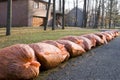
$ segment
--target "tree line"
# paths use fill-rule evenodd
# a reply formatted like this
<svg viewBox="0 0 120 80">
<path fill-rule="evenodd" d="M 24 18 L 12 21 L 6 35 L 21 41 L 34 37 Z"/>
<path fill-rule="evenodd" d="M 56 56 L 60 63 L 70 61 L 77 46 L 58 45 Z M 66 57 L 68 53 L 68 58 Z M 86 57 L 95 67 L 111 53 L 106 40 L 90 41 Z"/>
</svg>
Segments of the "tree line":
<svg viewBox="0 0 120 80">
<path fill-rule="evenodd" d="M 84 14 L 83 17 L 83 22 L 82 27 L 90 27 L 92 26 L 94 28 L 114 28 L 119 22 L 119 11 L 118 4 L 118 0 L 92 0 L 92 4 L 91 5 L 90 0 L 84 0 L 84 4 L 83 13 Z"/>
<path fill-rule="evenodd" d="M 82 26 L 79 27 L 88 28 L 113 28 L 118 25 L 119 21 L 120 21 L 119 18 L 119 10 L 118 6 L 119 6 L 118 2 L 119 4 L 118 0 L 83 0 L 84 2 L 83 9 L 83 13 Z M 77 10 L 78 10 L 78 7 L 80 0 L 73 0 L 74 8 L 76 8 L 76 11 L 75 16 L 76 14 L 75 21 L 75 25 L 73 26 L 77 26 L 78 23 L 77 20 L 79 14 Z M 52 25 L 53 29 L 55 25 L 55 14 L 53 14 L 53 27 Z M 63 2 L 63 0 L 59 0 L 60 9 L 61 11 L 61 6 L 61 2 Z M 64 6 L 62 9 L 63 11 L 64 12 L 65 9 L 65 3 L 63 3 L 62 6 Z M 56 3 L 55 1 L 57 0 L 53 0 L 53 5 L 57 4 Z M 55 6 L 53 6 L 53 11 L 54 9 L 53 13 L 55 13 Z M 63 13 L 63 20 L 64 22 L 64 13 Z M 63 26 L 62 24 L 64 30 L 64 27 L 65 23 L 63 22 L 64 24 Z M 48 0 L 50 1 L 52 0 Z"/>
<path fill-rule="evenodd" d="M 83 13 L 82 26 L 79 27 L 88 28 L 113 28 L 120 22 L 119 13 L 118 2 L 119 4 L 118 0 L 83 0 L 84 2 L 83 9 Z M 56 25 L 56 0 L 48 0 L 48 5 L 45 22 L 44 30 L 46 30 L 47 29 L 48 17 L 50 9 L 51 1 L 53 1 L 53 17 L 52 30 L 54 30 Z M 8 0 L 8 5 L 7 16 L 7 20 L 6 35 L 10 35 L 10 31 L 12 24 L 12 0 Z M 65 27 L 65 0 L 59 0 L 59 10 L 61 10 L 62 14 L 62 29 L 66 28 Z M 77 13 L 78 3 L 79 5 L 79 0 L 73 0 L 74 7 L 76 7 L 76 21 L 75 25 L 76 27 L 78 23 L 77 21 L 77 17 L 79 14 Z M 76 5 L 75 3 L 76 1 Z"/>
</svg>

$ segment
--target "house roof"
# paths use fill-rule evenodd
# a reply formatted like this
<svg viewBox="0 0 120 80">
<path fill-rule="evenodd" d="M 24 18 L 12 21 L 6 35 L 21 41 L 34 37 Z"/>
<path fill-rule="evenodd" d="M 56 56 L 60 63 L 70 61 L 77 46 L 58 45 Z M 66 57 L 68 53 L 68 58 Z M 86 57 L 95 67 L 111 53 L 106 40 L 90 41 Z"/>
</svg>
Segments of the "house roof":
<svg viewBox="0 0 120 80">
<path fill-rule="evenodd" d="M 48 0 L 38 0 L 38 1 L 46 3 L 48 3 Z M 4 2 L 9 0 L 0 0 L 0 2 Z M 14 0 L 12 1 L 17 1 L 15 0 Z"/>
<path fill-rule="evenodd" d="M 0 0 L 0 2 L 4 2 L 9 0 Z M 17 0 L 12 0 L 15 1 Z"/>
<path fill-rule="evenodd" d="M 38 1 L 48 2 L 48 0 L 40 0 Z"/>
<path fill-rule="evenodd" d="M 48 3 L 48 0 L 37 0 L 44 3 Z"/>
<path fill-rule="evenodd" d="M 3 2 L 8 0 L 0 0 L 0 2 Z"/>
</svg>

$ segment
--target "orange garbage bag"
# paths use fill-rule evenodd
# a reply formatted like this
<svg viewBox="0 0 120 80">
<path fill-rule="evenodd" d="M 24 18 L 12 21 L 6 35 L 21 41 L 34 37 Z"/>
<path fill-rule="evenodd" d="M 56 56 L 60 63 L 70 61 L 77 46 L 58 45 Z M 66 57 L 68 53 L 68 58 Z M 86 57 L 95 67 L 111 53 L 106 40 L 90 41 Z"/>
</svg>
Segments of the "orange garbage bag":
<svg viewBox="0 0 120 80">
<path fill-rule="evenodd" d="M 41 43 L 36 43 L 30 44 L 30 47 L 33 48 L 33 49 L 35 52 L 37 59 L 41 64 L 41 69 L 45 69 L 43 70 L 53 68 L 59 65 L 60 63 L 64 61 L 63 55 L 61 53 L 62 51 L 58 48 L 52 45 L 45 43 L 39 42 Z"/>
<path fill-rule="evenodd" d="M 107 33 L 111 35 L 113 39 L 118 36 L 119 36 L 119 32 L 116 30 L 112 30 L 110 31 L 104 31 Z"/>
<path fill-rule="evenodd" d="M 97 44 L 98 46 L 104 44 L 104 40 L 102 39 L 98 36 L 94 34 L 89 34 L 91 35 L 95 38 L 96 42 L 96 46 Z"/>
<path fill-rule="evenodd" d="M 92 35 L 88 34 L 84 35 L 81 36 L 88 38 L 92 43 L 92 47 L 95 47 L 96 45 L 96 40 Z"/>
<path fill-rule="evenodd" d="M 93 33 L 98 36 L 103 40 L 104 44 L 107 44 L 108 43 L 105 35 L 99 32 L 100 33 Z"/>
<path fill-rule="evenodd" d="M 109 34 L 112 38 L 113 40 L 115 36 L 113 32 L 111 31 L 105 31 L 105 33 Z"/>
<path fill-rule="evenodd" d="M 92 47 L 92 43 L 88 38 L 81 36 L 76 36 L 78 39 L 83 40 L 83 44 L 85 45 L 84 48 L 86 51 L 90 50 Z"/>
<path fill-rule="evenodd" d="M 75 37 L 77 36 L 67 36 L 60 39 L 63 40 L 68 40 L 73 42 L 84 48 L 85 48 L 85 45 L 83 44 L 83 40 L 81 40 L 77 38 Z"/>
<path fill-rule="evenodd" d="M 84 53 L 85 51 L 82 47 L 75 43 L 71 41 L 67 40 L 57 40 L 57 42 L 64 45 L 67 50 L 70 54 L 70 57 L 75 57 L 80 55 Z"/>
<path fill-rule="evenodd" d="M 108 42 L 112 40 L 112 37 L 109 33 L 105 32 L 101 32 L 104 36 L 105 34 L 106 39 Z"/>
<path fill-rule="evenodd" d="M 116 35 L 114 36 L 117 37 L 119 36 L 119 31 L 116 30 L 112 32 Z"/>
<path fill-rule="evenodd" d="M 61 50 L 62 51 L 61 54 L 63 55 L 64 61 L 67 61 L 69 59 L 70 55 L 68 51 L 66 50 L 65 46 L 55 41 L 51 40 L 46 40 L 48 41 L 44 41 L 42 42 L 47 43 L 55 46 Z"/>
<path fill-rule="evenodd" d="M 32 48 L 25 44 L 17 44 L 15 45 L 1 49 L 0 52 L 0 80 L 19 80 L 19 79 L 21 80 L 34 78 L 38 76 L 39 72 L 40 63 L 36 61 L 34 52 Z"/>
<path fill-rule="evenodd" d="M 94 39 L 96 43 L 94 43 L 94 40 L 93 43 L 96 44 L 96 46 L 99 45 L 97 46 L 104 44 L 104 41 L 98 36 L 94 34 L 88 34 L 84 36 L 88 38 Z"/>
</svg>

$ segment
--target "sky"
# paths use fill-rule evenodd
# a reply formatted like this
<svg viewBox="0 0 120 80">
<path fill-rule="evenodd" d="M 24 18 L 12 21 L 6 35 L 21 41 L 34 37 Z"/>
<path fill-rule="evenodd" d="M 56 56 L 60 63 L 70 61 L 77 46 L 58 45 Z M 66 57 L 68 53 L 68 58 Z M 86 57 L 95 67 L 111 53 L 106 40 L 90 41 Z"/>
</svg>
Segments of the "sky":
<svg viewBox="0 0 120 80">
<path fill-rule="evenodd" d="M 65 4 L 66 3 L 65 5 L 67 6 L 65 6 L 67 10 L 68 9 L 72 9 L 76 3 L 76 0 L 66 0 Z M 83 8 L 83 3 L 84 5 L 83 0 L 78 0 L 78 6 L 79 8 Z"/>
<path fill-rule="evenodd" d="M 72 9 L 74 6 L 74 1 L 76 5 L 76 0 L 65 0 L 65 9 Z M 85 0 L 78 0 L 78 7 L 81 8 L 83 7 L 83 1 Z M 59 4 L 59 0 L 56 0 L 56 5 L 58 9 L 59 5 L 57 4 Z M 48 0 L 43 0 L 46 1 L 50 1 Z M 53 0 L 51 0 L 51 1 L 52 1 Z"/>
<path fill-rule="evenodd" d="M 72 9 L 74 6 L 74 2 L 76 5 L 76 0 L 65 0 L 65 9 Z M 81 8 L 83 7 L 83 0 L 78 0 L 78 7 Z M 57 0 L 57 3 L 59 3 L 59 0 Z M 55 5 L 58 6 L 60 5 Z"/>
<path fill-rule="evenodd" d="M 65 0 L 65 9 L 70 10 L 73 8 L 74 8 L 74 1 L 76 5 L 76 0 Z M 79 8 L 83 8 L 84 0 L 78 0 L 78 6 Z M 58 9 L 59 5 L 57 4 L 59 4 L 59 0 L 56 0 L 56 5 Z M 120 9 L 120 0 L 118 0 L 119 8 Z M 90 1 L 92 5 L 92 1 L 94 0 L 90 0 Z M 48 0 L 43 0 L 46 1 L 50 1 Z M 52 1 L 53 0 L 51 0 L 51 1 Z M 119 11 L 120 11 L 120 10 L 119 10 Z"/>
</svg>

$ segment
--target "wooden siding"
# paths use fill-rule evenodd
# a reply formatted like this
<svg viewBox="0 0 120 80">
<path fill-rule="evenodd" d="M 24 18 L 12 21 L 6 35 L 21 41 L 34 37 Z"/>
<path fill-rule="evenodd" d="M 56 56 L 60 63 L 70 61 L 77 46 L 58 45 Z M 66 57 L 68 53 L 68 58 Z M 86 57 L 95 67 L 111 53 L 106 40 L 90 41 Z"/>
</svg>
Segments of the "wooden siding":
<svg viewBox="0 0 120 80">
<path fill-rule="evenodd" d="M 45 23 L 44 18 L 37 17 L 33 17 L 32 26 L 36 27 L 43 26 L 44 26 L 44 21 Z"/>
<path fill-rule="evenodd" d="M 12 26 L 27 26 L 28 24 L 28 15 L 27 17 L 28 13 L 28 6 L 27 8 L 28 4 L 28 0 L 15 0 L 17 1 L 13 1 L 12 8 Z M 2 26 L 6 26 L 7 16 L 7 1 L 5 2 L 0 2 L 0 25 Z"/>
</svg>

